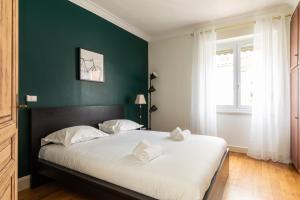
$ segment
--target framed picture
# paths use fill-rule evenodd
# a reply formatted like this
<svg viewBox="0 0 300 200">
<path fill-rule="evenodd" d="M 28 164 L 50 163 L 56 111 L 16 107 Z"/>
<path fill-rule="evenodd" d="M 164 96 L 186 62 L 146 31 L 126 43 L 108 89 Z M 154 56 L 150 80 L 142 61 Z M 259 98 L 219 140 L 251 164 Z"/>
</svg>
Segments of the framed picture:
<svg viewBox="0 0 300 200">
<path fill-rule="evenodd" d="M 102 54 L 94 52 L 84 49 L 80 48 L 80 80 L 92 81 L 99 82 L 104 82 L 104 57 Z"/>
</svg>

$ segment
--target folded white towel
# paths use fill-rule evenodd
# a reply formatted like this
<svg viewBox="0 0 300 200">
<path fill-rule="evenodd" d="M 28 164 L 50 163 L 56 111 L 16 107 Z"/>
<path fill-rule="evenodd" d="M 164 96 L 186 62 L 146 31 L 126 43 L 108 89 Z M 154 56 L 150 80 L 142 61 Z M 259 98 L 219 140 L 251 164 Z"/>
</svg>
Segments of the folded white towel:
<svg viewBox="0 0 300 200">
<path fill-rule="evenodd" d="M 183 141 L 188 139 L 191 134 L 192 133 L 188 130 L 183 130 L 185 131 L 180 132 L 177 134 L 176 135 L 173 139 L 177 141 Z"/>
<path fill-rule="evenodd" d="M 170 136 L 172 139 L 176 137 L 176 135 L 182 132 L 181 128 L 180 127 L 176 127 L 173 131 L 170 132 Z"/>
<path fill-rule="evenodd" d="M 144 140 L 142 140 L 135 148 L 133 151 L 133 155 L 137 158 L 143 162 L 148 162 L 156 158 L 162 154 L 162 149 L 160 145 L 152 145 L 148 142 Z"/>
<path fill-rule="evenodd" d="M 151 145 L 148 141 L 144 140 L 141 140 L 138 144 L 134 149 L 133 151 L 133 155 L 137 156 L 138 155 L 145 149 L 151 147 Z"/>
<path fill-rule="evenodd" d="M 178 141 L 183 141 L 187 139 L 188 139 L 188 138 L 191 134 L 192 133 L 188 130 L 187 129 L 183 131 L 178 127 L 176 127 L 170 134 L 170 136 L 173 140 Z"/>
<path fill-rule="evenodd" d="M 136 157 L 143 162 L 148 162 L 156 158 L 162 154 L 162 150 L 161 146 L 157 145 L 152 145 L 154 146 L 145 149 Z"/>
</svg>

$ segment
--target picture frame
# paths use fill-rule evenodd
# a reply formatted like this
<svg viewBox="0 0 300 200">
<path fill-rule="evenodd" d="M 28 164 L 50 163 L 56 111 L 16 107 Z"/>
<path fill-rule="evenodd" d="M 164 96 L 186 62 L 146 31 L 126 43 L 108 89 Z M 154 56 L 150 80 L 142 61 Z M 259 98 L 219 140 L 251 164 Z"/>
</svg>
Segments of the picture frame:
<svg viewBox="0 0 300 200">
<path fill-rule="evenodd" d="M 92 51 L 86 49 L 80 48 L 79 51 L 79 55 L 80 59 L 79 63 L 80 67 L 79 79 L 82 80 L 86 81 L 99 82 L 104 82 L 104 58 L 103 54 L 102 54 Z"/>
</svg>

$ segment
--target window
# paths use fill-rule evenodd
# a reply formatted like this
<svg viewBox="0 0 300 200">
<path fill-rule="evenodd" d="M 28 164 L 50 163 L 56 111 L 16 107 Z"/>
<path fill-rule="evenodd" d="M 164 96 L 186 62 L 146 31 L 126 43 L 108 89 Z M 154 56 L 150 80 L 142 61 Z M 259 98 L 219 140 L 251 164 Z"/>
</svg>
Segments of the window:
<svg viewBox="0 0 300 200">
<path fill-rule="evenodd" d="M 253 75 L 254 55 L 253 50 L 253 39 L 248 39 L 246 40 L 242 40 L 227 42 L 220 42 L 217 44 L 216 61 L 216 75 L 217 97 L 217 110 L 220 112 L 250 112 L 251 108 L 252 101 Z"/>
</svg>

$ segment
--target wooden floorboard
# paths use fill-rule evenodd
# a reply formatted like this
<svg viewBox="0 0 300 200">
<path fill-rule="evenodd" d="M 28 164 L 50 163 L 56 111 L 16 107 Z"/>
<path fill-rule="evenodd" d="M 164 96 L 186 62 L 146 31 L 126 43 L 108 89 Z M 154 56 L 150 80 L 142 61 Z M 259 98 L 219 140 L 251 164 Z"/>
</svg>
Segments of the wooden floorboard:
<svg viewBox="0 0 300 200">
<path fill-rule="evenodd" d="M 223 200 L 300 200 L 300 174 L 291 166 L 277 163 L 260 161 L 250 158 L 243 154 L 235 153 L 231 153 L 230 158 L 230 174 L 224 194 Z M 59 184 L 51 183 L 32 190 L 25 190 L 19 193 L 19 200 L 74 200 L 97 199 L 97 198 L 83 193 L 82 191 L 72 191 Z"/>
<path fill-rule="evenodd" d="M 245 154 L 231 153 L 230 160 L 230 175 L 224 193 L 223 200 L 300 200 L 300 176 L 298 172 L 290 165 L 286 165 L 277 163 L 261 161 L 249 158 Z"/>
</svg>

